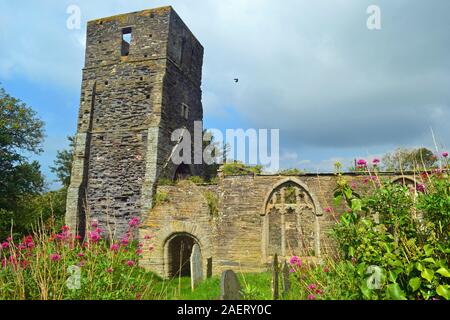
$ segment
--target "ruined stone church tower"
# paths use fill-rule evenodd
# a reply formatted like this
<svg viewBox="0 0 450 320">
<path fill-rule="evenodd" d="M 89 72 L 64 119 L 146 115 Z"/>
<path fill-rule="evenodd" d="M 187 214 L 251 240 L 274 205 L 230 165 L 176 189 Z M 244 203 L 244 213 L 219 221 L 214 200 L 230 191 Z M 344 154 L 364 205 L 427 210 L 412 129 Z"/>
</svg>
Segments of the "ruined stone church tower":
<svg viewBox="0 0 450 320">
<path fill-rule="evenodd" d="M 203 48 L 171 6 L 88 21 L 87 40 L 81 90 L 81 97 L 71 182 L 68 192 L 66 219 L 67 224 L 83 233 L 87 219 L 96 219 L 103 228 L 107 225 L 119 236 L 126 230 L 128 220 L 133 216 L 140 216 L 151 208 L 155 182 L 161 177 L 173 178 L 177 170 L 169 159 L 175 143 L 170 140 L 173 130 L 185 127 L 192 133 L 194 121 L 201 121 L 203 117 L 201 98 L 201 85 Z M 181 170 L 200 175 L 198 167 L 185 165 Z"/>
</svg>

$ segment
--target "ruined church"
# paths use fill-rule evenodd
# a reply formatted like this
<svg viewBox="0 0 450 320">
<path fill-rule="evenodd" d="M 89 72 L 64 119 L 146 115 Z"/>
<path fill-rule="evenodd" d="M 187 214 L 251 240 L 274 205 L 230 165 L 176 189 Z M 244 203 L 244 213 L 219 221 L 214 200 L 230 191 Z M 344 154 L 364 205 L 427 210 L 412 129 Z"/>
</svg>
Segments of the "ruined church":
<svg viewBox="0 0 450 320">
<path fill-rule="evenodd" d="M 67 199 L 66 224 L 84 234 L 90 220 L 96 219 L 103 230 L 112 230 L 114 237 L 120 237 L 127 229 L 129 220 L 137 215 L 142 223 L 138 236 L 145 246 L 153 245 L 155 250 L 145 253 L 140 262 L 142 266 L 165 277 L 190 274 L 189 259 L 194 243 L 199 245 L 205 277 L 229 269 L 246 272 L 264 271 L 276 252 L 281 258 L 296 255 L 313 259 L 330 252 L 334 247 L 328 232 L 336 220 L 334 215 L 324 212 L 331 204 L 336 178 L 334 174 L 308 174 L 289 176 L 254 174 L 226 176 L 220 173 L 216 184 L 195 184 L 187 180 L 171 185 L 157 184 L 162 179 L 181 180 L 189 176 L 202 176 L 203 168 L 199 165 L 182 164 L 176 167 L 169 159 L 175 143 L 171 139 L 171 133 L 176 129 L 184 127 L 193 132 L 194 122 L 203 120 L 201 81 L 204 49 L 171 6 L 88 21 L 86 46 L 72 175 Z"/>
</svg>

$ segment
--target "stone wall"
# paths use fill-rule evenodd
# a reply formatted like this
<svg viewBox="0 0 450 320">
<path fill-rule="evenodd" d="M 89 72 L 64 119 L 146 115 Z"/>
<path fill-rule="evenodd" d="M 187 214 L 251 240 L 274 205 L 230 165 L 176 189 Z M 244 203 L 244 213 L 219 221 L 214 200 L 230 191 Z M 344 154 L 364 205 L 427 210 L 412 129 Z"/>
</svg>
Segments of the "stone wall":
<svg viewBox="0 0 450 320">
<path fill-rule="evenodd" d="M 283 185 L 296 185 L 309 197 L 312 208 L 299 206 L 298 225 L 299 240 L 307 247 L 302 249 L 301 243 L 295 249 L 286 245 L 285 252 L 277 251 L 282 259 L 294 255 L 304 256 L 307 260 L 334 253 L 335 245 L 328 233 L 339 217 L 338 212 L 344 209 L 340 208 L 332 213 L 326 213 L 323 208 L 332 207 L 333 195 L 337 178 L 334 174 L 290 176 L 264 175 L 231 176 L 219 179 L 218 185 L 198 185 L 185 181 L 173 186 L 159 186 L 157 192 L 167 195 L 167 201 L 157 204 L 145 217 L 139 236 L 146 246 L 154 245 L 155 249 L 151 252 L 146 252 L 141 261 L 142 266 L 168 277 L 169 259 L 168 244 L 175 234 L 190 234 L 197 240 L 202 252 L 203 262 L 205 269 L 208 258 L 212 258 L 213 274 L 218 274 L 224 270 L 231 269 L 247 272 L 257 272 L 265 270 L 272 257 L 268 236 L 274 220 L 270 220 L 267 206 L 275 192 Z M 364 175 L 346 175 L 350 183 L 356 183 L 362 188 L 370 184 Z M 219 205 L 218 214 L 214 215 L 210 211 L 206 194 L 216 195 Z M 297 223 L 284 212 L 285 218 L 282 222 L 287 226 Z M 292 236 L 293 230 L 285 229 L 285 240 Z M 387 175 L 383 178 L 393 180 L 400 179 L 395 175 Z M 313 238 L 308 241 L 308 236 Z"/>
</svg>

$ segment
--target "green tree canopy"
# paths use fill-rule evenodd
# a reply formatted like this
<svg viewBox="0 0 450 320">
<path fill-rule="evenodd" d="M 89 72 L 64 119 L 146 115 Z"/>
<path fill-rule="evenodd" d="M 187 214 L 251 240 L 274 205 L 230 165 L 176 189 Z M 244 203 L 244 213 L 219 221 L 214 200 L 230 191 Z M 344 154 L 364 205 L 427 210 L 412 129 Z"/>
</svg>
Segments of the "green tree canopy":
<svg viewBox="0 0 450 320">
<path fill-rule="evenodd" d="M 15 225 L 19 224 L 25 214 L 24 209 L 24 205 L 29 201 L 29 197 L 37 195 L 43 191 L 44 185 L 44 180 L 40 171 L 40 167 L 37 161 L 29 162 L 26 156 L 27 153 L 33 153 L 37 154 L 42 152 L 42 143 L 44 136 L 43 128 L 44 123 L 38 119 L 36 113 L 23 102 L 7 94 L 3 88 L 0 88 L 0 236 L 4 236 L 6 232 L 10 229 L 11 220 L 14 220 Z"/>
<path fill-rule="evenodd" d="M 415 170 L 421 170 L 435 168 L 437 162 L 437 158 L 430 149 L 422 148 L 411 149 L 399 148 L 394 151 L 395 152 L 385 154 L 382 159 L 383 167 L 385 171 Z"/>
<path fill-rule="evenodd" d="M 54 162 L 54 166 L 50 168 L 53 173 L 55 173 L 59 181 L 63 186 L 65 188 L 69 188 L 72 167 L 73 155 L 73 151 L 75 144 L 75 137 L 71 136 L 68 137 L 69 143 L 69 150 L 66 149 L 57 151 L 56 159 Z"/>
</svg>

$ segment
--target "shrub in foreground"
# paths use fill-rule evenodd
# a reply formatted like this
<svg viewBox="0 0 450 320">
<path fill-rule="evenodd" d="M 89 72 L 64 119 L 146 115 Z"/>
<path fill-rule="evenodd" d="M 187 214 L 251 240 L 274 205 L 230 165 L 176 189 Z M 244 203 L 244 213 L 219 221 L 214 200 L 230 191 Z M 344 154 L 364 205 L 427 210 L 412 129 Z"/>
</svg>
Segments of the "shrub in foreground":
<svg viewBox="0 0 450 320">
<path fill-rule="evenodd" d="M 138 225 L 138 218 L 133 218 L 129 224 L 129 231 L 121 240 L 110 242 L 103 238 L 104 232 L 98 228 L 97 223 L 93 222 L 85 241 L 75 235 L 65 226 L 57 233 L 50 232 L 44 228 L 24 238 L 20 243 L 15 243 L 10 237 L 1 243 L 0 294 L 0 299 L 39 299 L 43 300 L 52 299 L 58 300 L 63 299 L 153 299 L 156 293 L 152 291 L 152 283 L 154 276 L 138 266 L 138 261 L 144 250 L 153 250 L 152 245 L 145 246 L 133 240 L 133 234 Z"/>
</svg>

